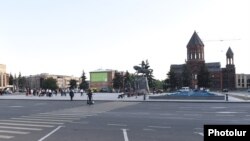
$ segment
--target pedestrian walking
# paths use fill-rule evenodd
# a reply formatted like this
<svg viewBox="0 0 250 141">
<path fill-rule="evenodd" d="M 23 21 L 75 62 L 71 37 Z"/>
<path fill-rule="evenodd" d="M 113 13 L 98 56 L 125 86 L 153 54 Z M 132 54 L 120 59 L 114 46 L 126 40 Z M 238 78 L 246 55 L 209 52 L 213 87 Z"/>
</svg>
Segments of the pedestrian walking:
<svg viewBox="0 0 250 141">
<path fill-rule="evenodd" d="M 71 102 L 72 101 L 74 96 L 74 93 L 72 89 L 70 89 L 70 94 L 69 92 L 70 98 Z"/>
<path fill-rule="evenodd" d="M 81 96 L 83 96 L 83 89 L 81 89 L 80 92 Z"/>
<path fill-rule="evenodd" d="M 88 95 L 87 104 L 91 105 L 92 103 L 93 105 L 92 94 L 93 96 L 91 89 L 88 89 L 87 97 Z"/>
</svg>

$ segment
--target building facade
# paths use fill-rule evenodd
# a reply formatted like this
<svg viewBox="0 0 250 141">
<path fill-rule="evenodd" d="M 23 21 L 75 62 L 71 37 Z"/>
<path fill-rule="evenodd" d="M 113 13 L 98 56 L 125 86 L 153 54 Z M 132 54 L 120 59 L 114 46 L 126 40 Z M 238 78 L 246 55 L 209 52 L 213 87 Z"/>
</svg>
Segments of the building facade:
<svg viewBox="0 0 250 141">
<path fill-rule="evenodd" d="M 2 90 L 8 86 L 9 84 L 9 76 L 6 72 L 6 65 L 2 64 L 0 64 L 0 90 Z"/>
<path fill-rule="evenodd" d="M 227 52 L 226 55 L 227 63 L 225 68 L 221 68 L 220 62 L 216 62 L 206 63 L 204 57 L 205 56 L 204 49 L 204 44 L 196 32 L 194 32 L 186 47 L 187 49 L 187 60 L 185 64 L 178 65 L 172 65 L 170 66 L 170 70 L 174 72 L 177 76 L 177 79 L 181 80 L 182 75 L 183 71 L 184 65 L 186 65 L 190 73 L 191 82 L 189 87 L 194 88 L 198 88 L 198 74 L 202 66 L 205 66 L 209 72 L 210 86 L 211 89 L 221 89 L 225 88 L 230 89 L 235 89 L 235 76 L 234 55 L 231 48 L 229 47 Z"/>
<path fill-rule="evenodd" d="M 80 81 L 80 78 L 78 77 L 62 75 L 54 75 L 46 73 L 41 73 L 43 74 L 33 75 L 26 77 L 26 83 L 27 87 L 31 88 L 32 89 L 40 89 L 41 87 L 42 81 L 43 81 L 48 78 L 52 78 L 56 80 L 57 81 L 57 85 L 59 89 L 66 89 L 70 87 L 69 84 L 70 84 L 70 80 L 75 80 L 77 81 L 77 85 L 79 85 Z"/>
<path fill-rule="evenodd" d="M 239 89 L 249 89 L 250 87 L 250 74 L 236 74 L 236 88 Z"/>
<path fill-rule="evenodd" d="M 89 85 L 90 89 L 95 89 L 96 91 L 100 91 L 101 89 L 105 89 L 109 90 L 113 88 L 113 79 L 115 75 L 116 70 L 105 69 L 107 70 L 98 70 L 90 72 L 90 80 Z"/>
</svg>

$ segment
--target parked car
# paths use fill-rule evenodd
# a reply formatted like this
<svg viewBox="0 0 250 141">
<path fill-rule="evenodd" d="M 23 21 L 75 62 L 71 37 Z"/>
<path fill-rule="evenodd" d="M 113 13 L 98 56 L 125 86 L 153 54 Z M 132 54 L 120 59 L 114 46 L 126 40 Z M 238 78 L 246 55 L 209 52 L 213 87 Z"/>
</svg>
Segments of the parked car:
<svg viewBox="0 0 250 141">
<path fill-rule="evenodd" d="M 106 87 L 103 88 L 102 89 L 101 87 L 100 92 L 107 93 L 111 93 L 112 92 L 111 89 L 110 89 Z"/>
<path fill-rule="evenodd" d="M 163 90 L 161 89 L 156 89 L 158 90 L 154 90 L 153 93 L 163 93 Z"/>
<path fill-rule="evenodd" d="M 247 92 L 250 92 L 250 89 L 248 89 Z"/>
<path fill-rule="evenodd" d="M 188 87 L 181 87 L 183 88 L 179 89 L 179 92 L 186 92 L 190 91 L 190 88 Z"/>
<path fill-rule="evenodd" d="M 226 88 L 222 90 L 224 92 L 228 92 L 228 89 Z"/>
<path fill-rule="evenodd" d="M 5 90 L 4 92 L 3 90 L 3 94 L 12 94 L 13 92 L 9 90 Z"/>
</svg>

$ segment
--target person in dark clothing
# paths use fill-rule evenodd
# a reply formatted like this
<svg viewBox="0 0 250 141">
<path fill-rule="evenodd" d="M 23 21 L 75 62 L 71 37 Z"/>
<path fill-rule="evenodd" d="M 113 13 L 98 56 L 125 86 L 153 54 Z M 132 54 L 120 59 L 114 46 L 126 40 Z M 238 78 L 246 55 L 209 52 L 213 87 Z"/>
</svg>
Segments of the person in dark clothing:
<svg viewBox="0 0 250 141">
<path fill-rule="evenodd" d="M 88 89 L 87 97 L 88 96 L 87 104 L 93 104 L 92 97 L 92 93 L 91 89 Z"/>
<path fill-rule="evenodd" d="M 73 100 L 74 94 L 73 90 L 71 89 L 69 94 L 70 96 L 71 102 Z"/>
</svg>

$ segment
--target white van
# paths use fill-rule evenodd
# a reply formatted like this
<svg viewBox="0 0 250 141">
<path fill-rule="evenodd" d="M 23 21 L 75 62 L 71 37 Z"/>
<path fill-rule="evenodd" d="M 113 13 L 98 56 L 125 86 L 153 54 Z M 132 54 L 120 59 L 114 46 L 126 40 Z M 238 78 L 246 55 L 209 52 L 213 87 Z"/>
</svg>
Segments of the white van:
<svg viewBox="0 0 250 141">
<path fill-rule="evenodd" d="M 188 87 L 183 87 L 178 91 L 182 92 L 186 92 L 190 91 L 190 88 Z"/>
</svg>

